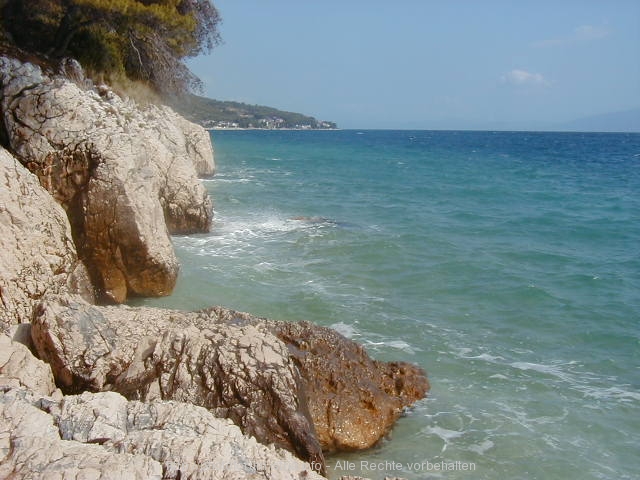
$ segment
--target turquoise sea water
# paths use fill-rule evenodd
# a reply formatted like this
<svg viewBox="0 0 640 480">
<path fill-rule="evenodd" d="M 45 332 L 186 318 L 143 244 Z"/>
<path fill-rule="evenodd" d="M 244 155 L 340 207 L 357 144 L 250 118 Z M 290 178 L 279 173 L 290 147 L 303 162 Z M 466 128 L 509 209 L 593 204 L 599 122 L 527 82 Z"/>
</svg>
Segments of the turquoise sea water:
<svg viewBox="0 0 640 480">
<path fill-rule="evenodd" d="M 332 475 L 361 474 L 377 480 L 389 475 L 415 479 L 635 479 L 640 477 L 640 134 L 383 131 L 213 131 L 218 175 L 206 183 L 216 203 L 213 233 L 173 239 L 183 268 L 174 296 L 144 303 L 191 309 L 217 304 L 283 320 L 306 319 L 332 327 L 364 345 L 375 358 L 409 360 L 427 369 L 433 387 L 429 398 L 418 403 L 379 446 L 370 451 L 331 458 Z M 475 471 L 433 471 L 438 462 L 463 462 Z"/>
</svg>

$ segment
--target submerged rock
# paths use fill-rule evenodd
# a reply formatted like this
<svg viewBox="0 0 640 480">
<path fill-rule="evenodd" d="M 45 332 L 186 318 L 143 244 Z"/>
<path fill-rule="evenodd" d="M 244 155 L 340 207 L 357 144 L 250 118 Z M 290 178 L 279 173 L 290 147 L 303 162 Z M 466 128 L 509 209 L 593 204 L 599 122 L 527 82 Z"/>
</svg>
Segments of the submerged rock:
<svg viewBox="0 0 640 480">
<path fill-rule="evenodd" d="M 197 170 L 206 175 L 214 172 L 213 153 L 204 130 L 180 118 L 167 107 L 139 108 L 133 101 L 124 100 L 107 88 L 84 89 L 66 78 L 42 73 L 39 67 L 0 56 L 0 106 L 3 123 L 0 136 L 22 163 L 38 176 L 41 184 L 68 212 L 79 253 L 88 266 L 95 285 L 105 299 L 121 303 L 130 295 L 156 296 L 170 294 L 175 284 L 179 268 L 168 234 L 209 231 L 212 215 L 211 200 L 197 176 Z"/>
</svg>

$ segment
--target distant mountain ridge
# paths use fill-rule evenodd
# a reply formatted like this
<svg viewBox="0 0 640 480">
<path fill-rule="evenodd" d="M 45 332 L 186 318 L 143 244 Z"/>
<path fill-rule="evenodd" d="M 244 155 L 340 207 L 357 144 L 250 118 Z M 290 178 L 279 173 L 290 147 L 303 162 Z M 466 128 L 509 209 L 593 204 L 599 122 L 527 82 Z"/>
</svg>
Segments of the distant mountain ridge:
<svg viewBox="0 0 640 480">
<path fill-rule="evenodd" d="M 171 106 L 178 112 L 190 120 L 201 125 L 206 128 L 232 129 L 237 128 L 284 129 L 333 129 L 338 128 L 334 122 L 320 121 L 312 117 L 298 113 L 283 111 L 270 107 L 231 101 L 222 101 L 194 95 L 188 95 L 171 101 Z"/>
<path fill-rule="evenodd" d="M 577 131 L 619 132 L 640 132 L 640 108 L 636 108 L 628 110 L 595 115 L 577 119 L 562 125 L 562 129 Z"/>
</svg>

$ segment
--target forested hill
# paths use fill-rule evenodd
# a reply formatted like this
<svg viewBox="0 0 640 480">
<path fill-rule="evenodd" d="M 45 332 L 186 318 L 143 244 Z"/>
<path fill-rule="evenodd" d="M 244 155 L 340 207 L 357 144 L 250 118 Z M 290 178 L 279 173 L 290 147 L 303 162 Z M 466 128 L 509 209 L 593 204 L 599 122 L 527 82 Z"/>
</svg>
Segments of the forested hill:
<svg viewBox="0 0 640 480">
<path fill-rule="evenodd" d="M 227 101 L 221 101 L 193 95 L 187 95 L 172 102 L 172 107 L 186 118 L 207 128 L 239 128 L 292 129 L 336 129 L 336 124 L 332 122 L 320 121 L 312 117 L 296 113 L 283 111 L 270 107 Z"/>
</svg>

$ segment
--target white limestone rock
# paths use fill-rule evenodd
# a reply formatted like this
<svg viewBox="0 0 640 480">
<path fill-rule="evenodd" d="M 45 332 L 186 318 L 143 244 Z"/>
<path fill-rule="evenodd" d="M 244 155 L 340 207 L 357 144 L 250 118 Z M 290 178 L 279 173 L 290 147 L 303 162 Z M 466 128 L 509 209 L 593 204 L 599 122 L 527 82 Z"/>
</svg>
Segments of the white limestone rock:
<svg viewBox="0 0 640 480">
<path fill-rule="evenodd" d="M 0 386 L 24 387 L 38 394 L 46 396 L 51 395 L 56 391 L 56 388 L 51 370 L 49 365 L 34 357 L 27 347 L 17 342 L 11 340 L 7 335 L 0 333 Z"/>
<path fill-rule="evenodd" d="M 264 326 L 218 322 L 216 312 L 183 312 L 144 307 L 133 308 L 122 306 L 101 307 L 90 305 L 77 298 L 46 298 L 38 307 L 32 323 L 32 337 L 39 355 L 50 364 L 57 382 L 66 392 L 111 390 L 119 392 L 130 399 L 155 400 L 175 400 L 204 407 L 219 417 L 230 418 L 248 435 L 256 437 L 262 444 L 274 444 L 295 453 L 299 458 L 315 464 L 318 470 L 324 470 L 324 457 L 306 406 L 306 397 L 298 370 L 289 355 L 287 347 Z"/>
<path fill-rule="evenodd" d="M 0 331 L 8 333 L 12 325 L 29 322 L 34 304 L 38 302 L 45 293 L 60 294 L 79 291 L 88 277 L 83 265 L 79 261 L 73 241 L 70 226 L 64 211 L 39 184 L 38 179 L 6 151 L 0 147 Z"/>
<path fill-rule="evenodd" d="M 57 401 L 48 397 L 42 397 L 22 388 L 5 391 L 0 390 L 0 478 L 24 479 L 81 478 L 123 479 L 282 480 L 321 480 L 325 478 L 312 471 L 310 466 L 284 450 L 258 443 L 254 438 L 245 436 L 231 421 L 217 418 L 204 408 L 177 402 L 156 401 L 148 403 L 129 401 L 115 392 L 87 393 L 77 396 L 67 396 Z"/>
<path fill-rule="evenodd" d="M 2 113 L 2 134 L 19 160 L 39 178 L 41 184 L 67 210 L 81 257 L 86 261 L 95 285 L 107 301 L 122 302 L 131 294 L 149 296 L 168 295 L 174 287 L 179 267 L 168 234 L 203 232 L 210 230 L 212 216 L 211 200 L 198 176 L 198 171 L 205 174 L 213 171 L 213 152 L 203 136 L 204 131 L 182 119 L 166 107 L 139 108 L 133 101 L 121 98 L 106 87 L 86 90 L 66 78 L 42 73 L 40 68 L 0 56 L 0 109 Z"/>
</svg>

